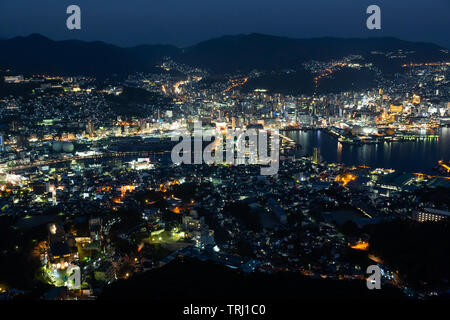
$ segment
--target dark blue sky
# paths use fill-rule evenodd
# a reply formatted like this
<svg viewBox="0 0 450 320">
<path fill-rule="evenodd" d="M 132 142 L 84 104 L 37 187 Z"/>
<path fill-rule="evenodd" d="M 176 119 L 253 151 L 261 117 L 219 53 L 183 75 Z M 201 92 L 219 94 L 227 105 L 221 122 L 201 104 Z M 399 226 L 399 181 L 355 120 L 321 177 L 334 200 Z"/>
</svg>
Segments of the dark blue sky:
<svg viewBox="0 0 450 320">
<path fill-rule="evenodd" d="M 4 38 L 35 33 L 39 33 L 57 40 L 66 39 L 99 40 L 125 46 L 162 43 L 186 46 L 204 40 L 228 34 L 250 33 L 254 32 L 301 38 L 328 36 L 350 37 L 393 36 L 408 40 L 433 42 L 450 48 L 450 0 L 252 0 L 60 0 L 0 0 L 0 37 Z M 82 12 L 82 31 L 70 31 L 66 29 L 66 7 L 72 4 L 80 5 Z M 372 4 L 380 5 L 382 15 L 382 31 L 370 31 L 366 29 L 366 8 Z"/>
</svg>

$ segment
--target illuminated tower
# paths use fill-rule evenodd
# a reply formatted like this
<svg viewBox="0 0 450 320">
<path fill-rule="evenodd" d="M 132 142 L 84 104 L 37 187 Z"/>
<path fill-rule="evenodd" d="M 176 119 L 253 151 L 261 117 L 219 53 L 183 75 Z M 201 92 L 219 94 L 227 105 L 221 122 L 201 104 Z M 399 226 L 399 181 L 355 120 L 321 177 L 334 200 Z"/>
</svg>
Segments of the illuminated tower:
<svg viewBox="0 0 450 320">
<path fill-rule="evenodd" d="M 312 161 L 317 164 L 318 162 L 319 164 L 319 156 L 320 158 L 319 152 L 319 148 L 314 148 L 313 150 L 313 154 Z"/>
<path fill-rule="evenodd" d="M 95 129 L 91 119 L 90 118 L 88 119 L 87 130 L 89 137 L 93 137 L 95 133 Z"/>
</svg>

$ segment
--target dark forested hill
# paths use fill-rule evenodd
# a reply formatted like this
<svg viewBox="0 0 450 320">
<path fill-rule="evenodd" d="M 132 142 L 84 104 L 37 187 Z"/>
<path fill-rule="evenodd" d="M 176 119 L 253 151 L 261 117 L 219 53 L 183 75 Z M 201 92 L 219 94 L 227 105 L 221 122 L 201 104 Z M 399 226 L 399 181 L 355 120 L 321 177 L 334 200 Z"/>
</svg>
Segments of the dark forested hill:
<svg viewBox="0 0 450 320">
<path fill-rule="evenodd" d="M 178 258 L 164 267 L 143 273 L 126 280 L 121 280 L 106 287 L 103 293 L 99 298 L 103 300 L 115 299 L 150 300 L 187 300 L 191 301 L 197 299 L 207 300 L 236 299 L 252 299 L 258 301 L 309 299 L 385 299 L 391 298 L 404 299 L 405 297 L 401 291 L 392 287 L 386 287 L 381 290 L 368 290 L 364 281 L 357 280 L 353 281 L 340 281 L 334 280 L 312 279 L 293 272 L 282 272 L 270 275 L 261 273 L 245 274 L 211 262 L 203 262 L 190 258 Z"/>
<path fill-rule="evenodd" d="M 12 68 L 15 72 L 28 73 L 46 73 L 78 75 L 95 75 L 128 74 L 135 71 L 156 72 L 155 65 L 167 56 L 175 60 L 192 66 L 205 68 L 214 73 L 226 73 L 256 69 L 263 70 L 276 70 L 286 68 L 295 68 L 308 60 L 328 60 L 352 54 L 359 54 L 378 65 L 393 68 L 400 64 L 418 61 L 441 61 L 449 59 L 448 51 L 434 44 L 409 42 L 393 38 L 372 38 L 364 39 L 354 38 L 348 39 L 336 38 L 295 39 L 259 34 L 226 36 L 202 42 L 193 46 L 181 49 L 174 46 L 164 45 L 146 45 L 124 48 L 101 42 L 87 42 L 75 40 L 55 41 L 40 35 L 34 34 L 27 37 L 18 37 L 0 41 L 0 68 Z M 406 57 L 397 59 L 384 55 L 389 52 Z M 374 50 L 385 54 L 373 54 Z"/>
</svg>

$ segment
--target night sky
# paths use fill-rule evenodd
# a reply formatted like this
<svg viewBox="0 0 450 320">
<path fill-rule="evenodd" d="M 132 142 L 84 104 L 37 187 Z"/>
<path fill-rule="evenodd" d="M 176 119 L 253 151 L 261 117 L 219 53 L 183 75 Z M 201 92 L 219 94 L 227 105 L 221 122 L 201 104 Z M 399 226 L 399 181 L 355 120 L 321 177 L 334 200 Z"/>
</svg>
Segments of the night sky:
<svg viewBox="0 0 450 320">
<path fill-rule="evenodd" d="M 140 44 L 174 44 L 180 46 L 187 46 L 197 42 L 220 36 L 255 32 L 300 38 L 328 36 L 347 37 L 393 36 L 406 40 L 432 42 L 450 48 L 450 0 L 252 0 L 69 0 L 0 0 L 0 39 L 39 33 L 56 40 L 68 39 L 99 40 L 123 46 L 130 46 Z M 70 31 L 66 29 L 66 7 L 72 4 L 80 5 L 82 14 L 82 30 Z M 382 30 L 377 31 L 366 30 L 366 8 L 373 3 L 381 7 L 382 21 Z"/>
</svg>

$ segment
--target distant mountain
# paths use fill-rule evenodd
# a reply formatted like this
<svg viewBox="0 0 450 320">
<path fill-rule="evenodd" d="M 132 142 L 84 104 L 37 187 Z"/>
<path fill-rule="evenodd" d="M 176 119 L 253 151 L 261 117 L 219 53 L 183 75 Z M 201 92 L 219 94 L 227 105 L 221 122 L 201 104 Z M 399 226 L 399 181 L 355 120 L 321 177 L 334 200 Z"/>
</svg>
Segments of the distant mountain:
<svg viewBox="0 0 450 320">
<path fill-rule="evenodd" d="M 309 60 L 327 60 L 353 54 L 360 54 L 366 57 L 373 56 L 373 60 L 381 64 L 388 65 L 389 61 L 382 55 L 371 55 L 371 51 L 392 52 L 402 49 L 404 51 L 415 51 L 405 60 L 396 60 L 397 64 L 413 61 L 432 61 L 449 59 L 449 54 L 440 51 L 444 48 L 428 43 L 417 43 L 405 41 L 390 37 L 361 39 L 357 38 L 330 38 L 295 39 L 259 34 L 228 36 L 206 41 L 185 49 L 180 58 L 185 63 L 207 68 L 220 72 L 226 72 L 238 70 L 261 69 L 274 69 L 293 68 L 297 67 L 302 63 Z"/>
<path fill-rule="evenodd" d="M 136 71 L 150 72 L 155 71 L 155 64 L 160 61 L 162 57 L 176 55 L 179 49 L 173 46 L 156 45 L 152 46 L 139 46 L 131 48 L 123 48 L 101 42 L 85 42 L 76 40 L 62 41 L 54 41 L 38 34 L 34 34 L 27 37 L 17 37 L 12 39 L 0 41 L 0 66 L 12 68 L 17 72 L 26 73 L 36 73 L 82 75 L 95 75 L 124 74 Z"/>
<path fill-rule="evenodd" d="M 344 39 L 340 38 L 295 39 L 259 34 L 226 36 L 206 41 L 183 49 L 168 45 L 146 45 L 124 48 L 101 42 L 87 42 L 75 40 L 55 41 L 40 35 L 34 34 L 26 37 L 18 37 L 0 41 L 0 69 L 8 67 L 22 73 L 44 73 L 81 75 L 94 75 L 127 74 L 135 71 L 152 72 L 156 71 L 155 67 L 165 56 L 169 56 L 176 61 L 204 68 L 216 73 L 224 73 L 256 69 L 265 70 L 274 70 L 299 67 L 303 62 L 310 60 L 327 60 L 353 54 L 361 54 L 378 65 L 395 69 L 400 64 L 416 61 L 436 61 L 449 60 L 449 54 L 443 48 L 433 44 L 409 42 L 393 38 Z M 401 49 L 415 53 L 408 53 L 407 58 L 390 59 L 383 55 L 373 55 L 370 51 L 395 52 Z"/>
</svg>

